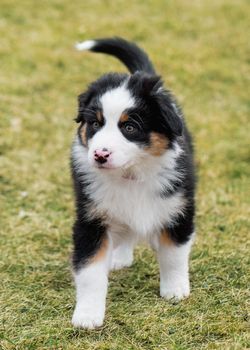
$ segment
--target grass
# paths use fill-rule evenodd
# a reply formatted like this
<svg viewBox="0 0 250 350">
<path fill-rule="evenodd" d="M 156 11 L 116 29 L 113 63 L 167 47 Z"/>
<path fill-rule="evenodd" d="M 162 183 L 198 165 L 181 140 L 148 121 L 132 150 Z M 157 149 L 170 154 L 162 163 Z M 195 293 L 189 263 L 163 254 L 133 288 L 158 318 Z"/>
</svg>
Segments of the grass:
<svg viewBox="0 0 250 350">
<path fill-rule="evenodd" d="M 1 237 L 1 349 L 24 349 L 158 350 L 215 349 L 248 349 L 250 345 L 247 329 L 247 288 L 249 284 L 249 266 L 247 240 L 249 229 L 249 128 L 249 95 L 247 88 L 249 81 L 248 48 L 249 3 L 243 0 L 177 1 L 150 0 L 143 2 L 109 1 L 62 1 L 58 0 L 28 1 L 2 0 L 0 24 L 1 45 L 0 106 L 1 115 L 0 124 Z M 197 197 L 197 239 L 191 256 L 191 273 L 192 293 L 190 298 L 178 304 L 171 304 L 159 298 L 159 277 L 157 263 L 151 251 L 144 247 L 137 248 L 134 267 L 111 274 L 105 324 L 100 330 L 88 331 L 73 329 L 70 322 L 74 301 L 74 290 L 70 274 L 71 231 L 74 210 L 68 160 L 70 145 L 75 128 L 73 121 L 76 111 L 76 96 L 93 80 L 107 71 L 124 71 L 122 65 L 112 57 L 75 52 L 71 45 L 78 40 L 113 35 L 119 35 L 137 42 L 147 50 L 167 85 L 178 96 L 195 139 L 199 177 L 199 187 Z"/>
</svg>

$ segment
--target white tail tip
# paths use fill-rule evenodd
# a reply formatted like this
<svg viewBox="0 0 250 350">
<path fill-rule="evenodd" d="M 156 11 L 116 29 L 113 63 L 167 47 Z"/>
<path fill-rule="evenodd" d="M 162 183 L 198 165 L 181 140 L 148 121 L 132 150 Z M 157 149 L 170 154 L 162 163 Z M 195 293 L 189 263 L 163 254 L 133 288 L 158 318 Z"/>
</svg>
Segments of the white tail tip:
<svg viewBox="0 0 250 350">
<path fill-rule="evenodd" d="M 80 42 L 75 45 L 75 48 L 80 51 L 87 50 L 89 50 L 95 46 L 95 41 L 93 40 L 89 40 L 81 42 Z"/>
</svg>

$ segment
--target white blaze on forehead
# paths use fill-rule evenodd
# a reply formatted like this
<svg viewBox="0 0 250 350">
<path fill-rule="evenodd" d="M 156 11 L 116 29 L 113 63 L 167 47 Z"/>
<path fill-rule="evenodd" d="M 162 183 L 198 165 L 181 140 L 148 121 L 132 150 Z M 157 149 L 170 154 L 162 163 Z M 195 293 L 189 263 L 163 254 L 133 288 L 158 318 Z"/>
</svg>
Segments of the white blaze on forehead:
<svg viewBox="0 0 250 350">
<path fill-rule="evenodd" d="M 100 101 L 102 106 L 103 114 L 105 119 L 108 120 L 112 119 L 118 122 L 119 119 L 121 115 L 124 111 L 125 110 L 134 106 L 135 106 L 135 100 L 126 87 L 125 83 L 124 85 L 120 86 L 117 88 L 108 91 L 101 96 Z"/>
</svg>

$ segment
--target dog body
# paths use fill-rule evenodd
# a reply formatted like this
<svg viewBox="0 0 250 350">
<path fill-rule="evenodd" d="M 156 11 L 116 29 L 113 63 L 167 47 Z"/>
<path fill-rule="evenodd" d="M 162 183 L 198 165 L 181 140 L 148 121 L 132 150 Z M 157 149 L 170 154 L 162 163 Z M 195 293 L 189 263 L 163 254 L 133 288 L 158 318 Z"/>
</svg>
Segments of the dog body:
<svg viewBox="0 0 250 350">
<path fill-rule="evenodd" d="M 195 209 L 194 200 L 195 182 L 192 143 L 181 112 L 172 95 L 164 88 L 160 77 L 156 75 L 153 67 L 146 54 L 135 45 L 122 39 L 102 39 L 78 44 L 78 49 L 105 53 L 118 57 L 128 68 L 132 75 L 112 73 L 105 75 L 90 85 L 87 91 L 79 96 L 79 112 L 76 120 L 80 125 L 73 143 L 71 160 L 76 199 L 76 220 L 73 231 L 74 248 L 73 262 L 77 301 L 72 321 L 75 326 L 86 328 L 94 328 L 103 324 L 109 270 L 131 265 L 133 261 L 133 248 L 139 240 L 147 240 L 156 251 L 160 266 L 160 293 L 162 297 L 181 299 L 189 295 L 188 258 L 194 234 L 194 219 Z"/>
</svg>

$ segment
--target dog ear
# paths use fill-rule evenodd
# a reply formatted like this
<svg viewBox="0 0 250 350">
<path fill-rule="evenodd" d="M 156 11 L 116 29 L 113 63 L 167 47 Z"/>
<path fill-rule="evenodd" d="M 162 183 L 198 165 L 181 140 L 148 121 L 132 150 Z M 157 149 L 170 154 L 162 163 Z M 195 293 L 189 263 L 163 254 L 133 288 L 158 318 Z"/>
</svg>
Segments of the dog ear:
<svg viewBox="0 0 250 350">
<path fill-rule="evenodd" d="M 154 99 L 156 100 L 159 110 L 159 114 L 160 122 L 165 131 L 169 133 L 174 136 L 181 136 L 183 131 L 183 121 L 176 105 L 172 97 L 169 92 L 168 92 L 162 88 L 158 89 L 154 94 Z"/>
<path fill-rule="evenodd" d="M 148 102 L 152 109 L 154 114 L 155 119 L 157 120 L 163 130 L 169 137 L 180 136 L 182 135 L 183 127 L 183 122 L 176 106 L 173 98 L 169 92 L 163 88 L 163 82 L 160 76 L 156 75 L 150 75 L 146 73 L 142 72 L 135 72 L 131 77 L 128 83 L 128 87 L 136 94 L 143 98 Z"/>
<path fill-rule="evenodd" d="M 150 75 L 144 72 L 138 71 L 131 76 L 128 83 L 128 87 L 137 94 L 142 97 L 149 97 L 149 95 L 160 87 L 162 83 L 161 81 L 161 77 L 157 75 Z"/>
<path fill-rule="evenodd" d="M 144 90 L 156 104 L 158 111 L 157 116 L 160 121 L 161 125 L 166 132 L 175 136 L 181 136 L 183 129 L 183 122 L 181 118 L 180 114 L 173 98 L 170 92 L 164 89 L 163 82 L 160 76 L 152 76 L 150 77 L 145 77 L 143 82 Z"/>
<path fill-rule="evenodd" d="M 152 75 L 154 76 L 144 76 L 142 80 L 142 91 L 144 95 L 152 95 L 162 86 L 162 82 L 161 77 L 157 75 Z"/>
<path fill-rule="evenodd" d="M 89 91 L 83 93 L 78 96 L 78 114 L 75 120 L 77 123 L 84 122 L 84 110 L 87 105 L 90 101 L 92 97 L 92 93 Z"/>
</svg>

